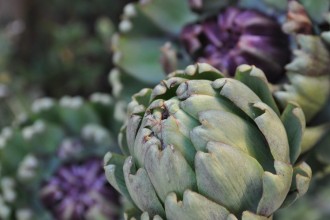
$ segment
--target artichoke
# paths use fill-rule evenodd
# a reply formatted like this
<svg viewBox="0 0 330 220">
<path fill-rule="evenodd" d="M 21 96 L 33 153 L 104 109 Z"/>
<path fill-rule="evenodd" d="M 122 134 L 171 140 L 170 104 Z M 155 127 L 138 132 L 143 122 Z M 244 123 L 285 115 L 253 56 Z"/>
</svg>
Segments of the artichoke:
<svg viewBox="0 0 330 220">
<path fill-rule="evenodd" d="M 22 220 L 49 220 L 56 219 L 60 220 L 105 219 L 118 219 L 120 209 L 119 194 L 107 183 L 102 166 L 102 155 L 109 150 L 116 151 L 116 143 L 113 136 L 117 129 L 113 113 L 113 101 L 109 95 L 97 93 L 92 95 L 90 101 L 85 101 L 80 97 L 63 97 L 58 102 L 50 98 L 42 98 L 35 101 L 32 105 L 31 112 L 24 121 L 16 122 L 13 126 L 3 129 L 0 136 L 0 219 L 7 220 L 13 219 Z"/>
<path fill-rule="evenodd" d="M 175 71 L 153 89 L 145 89 L 135 95 L 128 107 L 128 119 L 119 136 L 120 143 L 123 155 L 110 152 L 104 157 L 104 168 L 108 180 L 114 188 L 133 202 L 140 211 L 139 213 L 128 210 L 125 218 L 158 219 L 271 219 L 276 210 L 291 203 L 306 192 L 311 178 L 311 170 L 306 163 L 296 161 L 300 153 L 301 139 L 305 126 L 305 119 L 301 108 L 294 103 L 289 103 L 281 114 L 272 96 L 264 73 L 254 66 L 242 65 L 237 68 L 235 79 L 225 78 L 218 70 L 207 64 L 198 63 L 187 67 L 184 71 Z"/>
<path fill-rule="evenodd" d="M 312 33 L 312 22 L 303 7 L 295 1 L 290 1 L 289 6 L 288 17 L 287 22 L 283 25 L 283 29 L 294 38 L 296 45 L 293 51 L 294 56 L 291 62 L 286 66 L 288 81 L 290 82 L 280 85 L 283 87 L 282 91 L 276 92 L 275 96 L 283 107 L 287 102 L 293 100 L 298 103 L 303 109 L 308 121 L 312 120 L 316 115 L 326 104 L 330 91 L 330 66 L 329 62 L 330 58 L 329 44 L 324 37 L 327 32 L 321 29 L 319 30 L 320 34 Z M 318 99 L 313 98 L 318 96 Z"/>
</svg>

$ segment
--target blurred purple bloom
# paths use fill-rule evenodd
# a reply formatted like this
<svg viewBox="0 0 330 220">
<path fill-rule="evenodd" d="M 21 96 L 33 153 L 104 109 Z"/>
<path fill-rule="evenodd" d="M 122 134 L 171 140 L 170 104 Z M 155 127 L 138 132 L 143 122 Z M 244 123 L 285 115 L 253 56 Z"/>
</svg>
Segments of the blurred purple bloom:
<svg viewBox="0 0 330 220">
<path fill-rule="evenodd" d="M 56 219 L 63 220 L 67 219 L 74 220 L 81 220 L 85 219 L 89 212 L 93 209 L 100 211 L 104 215 L 109 217 L 109 219 L 117 219 L 118 217 L 114 207 L 118 206 L 118 200 L 119 200 L 117 192 L 107 183 L 102 166 L 102 160 L 94 158 L 95 159 L 90 159 L 81 163 L 71 163 L 62 165 L 48 181 L 44 183 L 41 192 L 41 198 L 46 208 L 48 208 Z"/>
<path fill-rule="evenodd" d="M 217 15 L 206 19 L 197 23 L 187 25 L 182 31 L 180 37 L 186 49 L 195 61 L 202 62 L 206 62 L 218 68 L 224 73 L 228 75 L 234 75 L 236 67 L 241 64 L 247 64 L 254 65 L 262 69 L 265 73 L 269 81 L 273 82 L 279 79 L 284 72 L 284 66 L 290 61 L 290 54 L 288 36 L 283 33 L 280 26 L 275 19 L 254 10 L 244 10 L 236 8 L 228 8 Z"/>
</svg>

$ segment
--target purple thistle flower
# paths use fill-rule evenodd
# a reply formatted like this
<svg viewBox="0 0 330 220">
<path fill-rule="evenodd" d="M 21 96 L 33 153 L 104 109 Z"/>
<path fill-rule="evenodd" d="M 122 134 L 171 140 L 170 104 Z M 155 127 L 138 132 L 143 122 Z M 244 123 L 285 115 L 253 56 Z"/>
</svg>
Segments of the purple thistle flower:
<svg viewBox="0 0 330 220">
<path fill-rule="evenodd" d="M 103 215 L 109 217 L 109 219 L 117 219 L 118 215 L 119 197 L 117 192 L 107 183 L 102 166 L 102 160 L 94 158 L 93 159 L 89 159 L 80 163 L 70 163 L 60 166 L 51 178 L 45 182 L 41 190 L 41 199 L 44 205 L 53 215 L 56 219 L 63 220 L 81 220 L 85 219 L 92 210 L 98 210 Z"/>
<path fill-rule="evenodd" d="M 180 37 L 187 51 L 195 61 L 202 62 L 206 62 L 218 68 L 224 73 L 228 75 L 234 75 L 236 67 L 241 64 L 247 64 L 254 65 L 263 70 L 266 74 L 269 81 L 273 82 L 279 79 L 284 72 L 284 67 L 290 60 L 290 54 L 288 36 L 283 33 L 280 26 L 275 19 L 254 10 L 244 10 L 236 8 L 228 8 L 217 15 L 206 19 L 197 23 L 190 24 L 183 28 Z"/>
</svg>

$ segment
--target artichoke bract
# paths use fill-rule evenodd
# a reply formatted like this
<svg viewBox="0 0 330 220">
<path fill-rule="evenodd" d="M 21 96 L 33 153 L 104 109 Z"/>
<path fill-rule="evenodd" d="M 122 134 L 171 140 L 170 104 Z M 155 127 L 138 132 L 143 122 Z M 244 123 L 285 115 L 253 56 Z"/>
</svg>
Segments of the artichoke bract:
<svg viewBox="0 0 330 220">
<path fill-rule="evenodd" d="M 323 142 L 324 147 L 321 148 L 326 149 L 330 145 L 322 140 L 329 134 L 330 130 L 329 110 L 330 102 L 330 57 L 329 42 L 326 37 L 329 33 L 330 15 L 329 11 L 326 15 L 322 26 L 313 25 L 313 17 L 309 17 L 307 11 L 308 7 L 304 8 L 301 4 L 296 1 L 289 1 L 288 6 L 287 19 L 283 26 L 283 30 L 290 35 L 295 42 L 295 47 L 293 47 L 293 57 L 291 62 L 285 66 L 288 81 L 279 86 L 279 90 L 274 92 L 274 96 L 278 104 L 283 108 L 291 101 L 298 103 L 303 110 L 306 118 L 307 127 L 303 139 L 302 152 L 308 152 L 314 148 L 320 148 L 320 142 Z M 323 7 L 328 10 L 330 6 L 328 1 Z"/>
<path fill-rule="evenodd" d="M 295 41 L 296 46 L 293 51 L 293 58 L 291 62 L 285 66 L 288 82 L 281 85 L 282 89 L 273 93 L 281 106 L 285 106 L 290 101 L 294 101 L 298 103 L 303 110 L 306 117 L 306 121 L 309 122 L 314 119 L 321 110 L 325 107 L 330 94 L 330 66 L 329 62 L 330 58 L 329 44 L 324 37 L 329 32 L 320 30 L 321 34 L 308 33 L 305 29 L 312 29 L 312 22 L 303 7 L 296 1 L 289 1 L 288 19 L 283 26 L 284 31 L 291 35 Z M 330 25 L 330 20 L 327 21 Z"/>
<path fill-rule="evenodd" d="M 183 71 L 175 71 L 153 89 L 145 89 L 135 95 L 128 107 L 128 119 L 119 136 L 120 143 L 124 156 L 109 152 L 104 159 L 104 167 L 107 178 L 114 188 L 131 200 L 138 208 L 142 219 L 270 219 L 276 210 L 291 203 L 306 192 L 311 178 L 311 170 L 305 162 L 296 163 L 300 152 L 301 139 L 305 126 L 305 118 L 299 106 L 290 102 L 281 114 L 272 96 L 264 73 L 254 66 L 242 65 L 237 68 L 235 78 L 225 78 L 218 70 L 207 64 L 199 63 L 188 67 Z M 134 218 L 128 211 L 125 218 Z"/>
</svg>

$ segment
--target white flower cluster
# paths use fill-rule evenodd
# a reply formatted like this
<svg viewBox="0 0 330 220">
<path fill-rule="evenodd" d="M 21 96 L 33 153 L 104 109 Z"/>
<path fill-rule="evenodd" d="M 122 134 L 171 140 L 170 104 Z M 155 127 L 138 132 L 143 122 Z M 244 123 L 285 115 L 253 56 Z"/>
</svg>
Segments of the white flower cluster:
<svg viewBox="0 0 330 220">
<path fill-rule="evenodd" d="M 122 57 L 122 56 L 121 52 L 117 50 L 112 50 L 114 51 L 113 53 L 112 60 L 114 64 L 118 64 L 120 61 Z M 118 44 L 119 38 L 118 34 L 113 34 L 112 39 L 111 37 L 111 41 L 114 48 L 116 44 L 117 46 Z"/>
<path fill-rule="evenodd" d="M 118 101 L 115 106 L 114 111 L 114 118 L 119 121 L 123 122 L 125 121 L 127 117 L 126 110 L 127 105 L 125 101 Z"/>
<path fill-rule="evenodd" d="M 123 86 L 121 82 L 120 81 L 120 71 L 116 68 L 114 68 L 110 71 L 109 76 L 109 81 L 112 87 L 112 93 L 115 97 L 119 97 L 120 94 L 123 88 Z"/>
<path fill-rule="evenodd" d="M 13 202 L 16 198 L 16 192 L 14 191 L 15 183 L 13 179 L 8 177 L 5 177 L 0 180 L 1 189 L 2 187 L 3 191 L 3 199 L 8 202 Z"/>
<path fill-rule="evenodd" d="M 18 173 L 17 174 L 20 179 L 24 180 L 33 178 L 35 176 L 37 167 L 38 167 L 38 162 L 37 158 L 33 155 L 29 154 L 30 155 L 26 155 L 20 164 L 18 169 Z"/>
<path fill-rule="evenodd" d="M 33 213 L 32 210 L 28 209 L 20 209 L 16 211 L 16 216 L 17 220 L 31 220 L 32 218 Z"/>
<path fill-rule="evenodd" d="M 96 103 L 100 103 L 104 105 L 109 105 L 113 102 L 111 97 L 110 96 L 110 95 L 103 93 L 95 93 L 91 95 L 90 98 L 91 101 Z"/>
<path fill-rule="evenodd" d="M 39 120 L 33 124 L 22 129 L 22 134 L 24 139 L 29 140 L 36 134 L 43 132 L 45 128 L 45 123 L 43 121 Z"/>
<path fill-rule="evenodd" d="M 6 205 L 4 200 L 2 196 L 0 194 L 0 219 L 7 219 L 9 216 L 11 211 L 9 207 Z"/>
<path fill-rule="evenodd" d="M 71 157 L 76 154 L 78 153 L 76 152 L 81 152 L 83 149 L 83 147 L 80 142 L 74 139 L 67 138 L 63 140 L 59 148 L 59 149 L 58 153 L 60 158 L 67 158 Z"/>
<path fill-rule="evenodd" d="M 66 96 L 62 97 L 59 101 L 59 104 L 63 107 L 71 108 L 73 109 L 77 109 L 83 105 L 83 98 L 79 96 L 72 97 L 68 96 Z"/>
<path fill-rule="evenodd" d="M 7 127 L 6 127 L 4 128 L 3 128 L 0 134 L 0 150 L 2 147 L 3 149 L 6 144 L 7 140 L 11 137 L 13 133 L 11 128 Z"/>
<path fill-rule="evenodd" d="M 16 192 L 14 191 L 15 183 L 13 179 L 8 177 L 3 177 L 0 181 L 0 186 L 2 193 L 1 195 L 0 193 L 0 219 L 5 219 L 9 217 L 11 211 L 10 207 L 5 203 L 12 203 L 16 198 Z"/>
<path fill-rule="evenodd" d="M 48 97 L 43 97 L 45 98 L 41 98 L 36 100 L 32 103 L 32 107 L 31 108 L 32 112 L 36 113 L 40 113 L 39 112 L 47 110 L 54 106 L 55 103 L 53 99 Z"/>
<path fill-rule="evenodd" d="M 91 140 L 95 142 L 96 143 L 100 143 L 104 142 L 110 138 L 107 130 L 101 126 L 96 124 L 87 124 L 89 125 L 85 125 L 82 130 L 82 134 L 81 134 L 84 139 Z"/>
<path fill-rule="evenodd" d="M 132 23 L 129 19 L 136 16 L 136 10 L 134 4 L 130 3 L 131 4 L 127 4 L 124 8 L 123 19 L 119 24 L 119 30 L 124 33 L 125 33 L 131 30 L 132 28 Z"/>
</svg>

